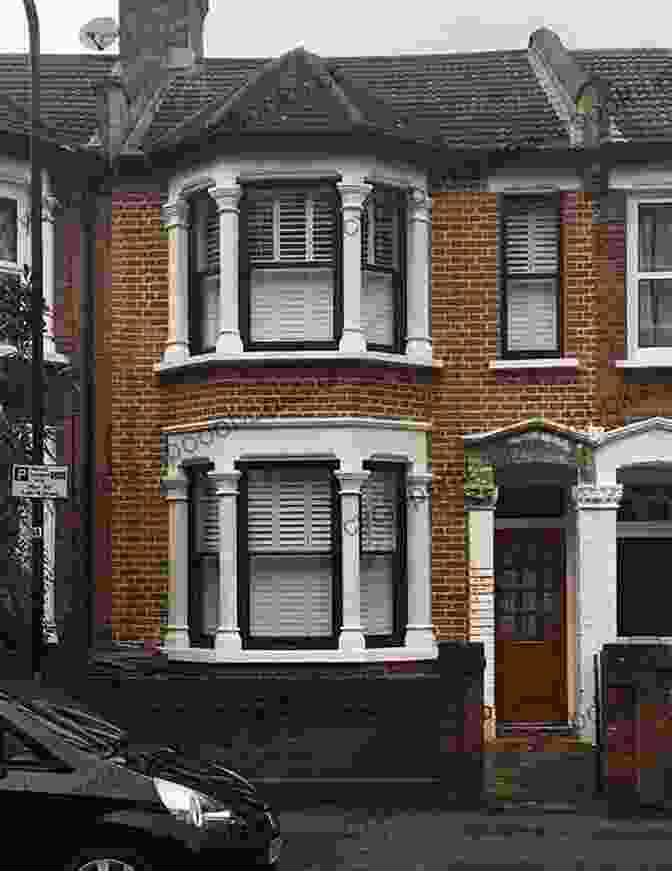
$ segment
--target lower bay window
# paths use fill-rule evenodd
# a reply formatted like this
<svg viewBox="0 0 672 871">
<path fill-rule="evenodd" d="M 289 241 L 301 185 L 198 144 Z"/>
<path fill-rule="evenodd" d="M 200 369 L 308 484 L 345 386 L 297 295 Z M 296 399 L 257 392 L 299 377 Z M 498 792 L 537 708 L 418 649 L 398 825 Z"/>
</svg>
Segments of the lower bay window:
<svg viewBox="0 0 672 871">
<path fill-rule="evenodd" d="M 244 648 L 337 648 L 342 623 L 341 534 L 359 534 L 360 548 L 359 570 L 361 623 L 367 647 L 402 645 L 407 613 L 405 564 L 405 470 L 400 463 L 365 463 L 369 476 L 361 489 L 359 521 L 341 517 L 337 463 L 316 462 L 242 463 L 238 502 L 238 612 Z M 189 626 L 192 645 L 211 647 L 218 623 L 219 559 L 219 521 L 217 488 L 208 477 L 206 464 L 191 468 L 191 505 Z"/>
</svg>

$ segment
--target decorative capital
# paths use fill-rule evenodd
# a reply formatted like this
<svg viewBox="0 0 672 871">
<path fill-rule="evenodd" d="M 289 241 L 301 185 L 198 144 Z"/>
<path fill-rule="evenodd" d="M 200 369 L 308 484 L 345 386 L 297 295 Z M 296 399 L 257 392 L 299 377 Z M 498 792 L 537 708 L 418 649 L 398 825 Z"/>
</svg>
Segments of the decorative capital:
<svg viewBox="0 0 672 871">
<path fill-rule="evenodd" d="M 492 491 L 481 495 L 470 495 L 465 491 L 464 507 L 466 511 L 495 511 L 499 492 L 499 489 L 496 485 Z"/>
<path fill-rule="evenodd" d="M 216 471 L 208 472 L 208 479 L 214 483 L 216 487 L 216 494 L 219 496 L 236 496 L 238 493 L 238 483 L 242 473 L 238 471 L 230 471 L 224 472 Z"/>
<path fill-rule="evenodd" d="M 341 495 L 360 495 L 363 484 L 367 481 L 370 476 L 370 471 L 346 472 L 348 471 L 335 471 L 335 475 L 339 482 Z"/>
<path fill-rule="evenodd" d="M 188 227 L 189 217 L 189 209 L 187 201 L 183 198 L 179 198 L 162 206 L 161 212 L 163 225 L 165 229 L 169 230 L 175 227 L 180 227 L 184 228 Z"/>
<path fill-rule="evenodd" d="M 409 221 L 418 221 L 431 222 L 431 213 L 432 203 L 431 198 L 426 192 L 419 188 L 415 187 L 409 190 L 408 195 L 408 217 Z"/>
<path fill-rule="evenodd" d="M 358 184 L 342 183 L 337 183 L 337 187 L 341 195 L 342 203 L 342 208 L 344 211 L 349 210 L 360 212 L 365 201 L 373 189 L 372 184 L 362 183 Z"/>
<path fill-rule="evenodd" d="M 43 197 L 42 208 L 42 218 L 44 222 L 54 223 L 56 215 L 62 205 L 56 197 L 49 195 Z"/>
<path fill-rule="evenodd" d="M 183 469 L 179 466 L 172 464 L 164 467 L 161 483 L 163 494 L 168 501 L 187 501 L 188 497 L 188 492 L 189 480 Z"/>
<path fill-rule="evenodd" d="M 242 191 L 242 187 L 236 184 L 231 186 L 210 188 L 208 192 L 217 204 L 218 211 L 221 215 L 222 212 L 238 213 L 238 205 Z"/>
<path fill-rule="evenodd" d="M 618 509 L 623 491 L 623 486 L 618 484 L 600 485 L 587 484 L 580 484 L 572 488 L 572 498 L 577 509 L 609 509 L 613 510 Z"/>
</svg>

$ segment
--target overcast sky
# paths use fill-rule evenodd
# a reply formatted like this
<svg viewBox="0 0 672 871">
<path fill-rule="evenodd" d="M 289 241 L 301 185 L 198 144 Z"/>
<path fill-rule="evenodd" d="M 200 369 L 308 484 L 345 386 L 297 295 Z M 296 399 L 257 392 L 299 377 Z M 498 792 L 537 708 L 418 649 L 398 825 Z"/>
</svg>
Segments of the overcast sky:
<svg viewBox="0 0 672 871">
<path fill-rule="evenodd" d="M 341 0 L 329 4 L 296 0 L 289 0 L 273 5 L 210 0 L 211 10 L 206 21 L 205 42 L 207 56 L 236 57 L 274 57 L 299 45 L 323 56 L 469 51 L 525 48 L 531 31 L 542 25 L 555 30 L 568 48 L 628 48 L 672 45 L 668 27 L 672 19 L 670 8 L 656 0 L 639 0 L 620 14 L 618 4 L 588 3 L 583 0 L 567 0 L 563 3 L 479 0 L 459 6 L 435 0 L 396 3 L 377 0 Z M 117 17 L 119 0 L 36 0 L 41 26 L 42 52 L 47 53 L 78 53 L 84 51 L 77 40 L 80 27 L 94 17 Z M 0 50 L 4 52 L 24 52 L 28 41 L 23 0 L 2 0 L 2 28 Z M 617 16 L 609 20 L 604 7 Z M 116 52 L 116 45 L 107 52 Z"/>
</svg>

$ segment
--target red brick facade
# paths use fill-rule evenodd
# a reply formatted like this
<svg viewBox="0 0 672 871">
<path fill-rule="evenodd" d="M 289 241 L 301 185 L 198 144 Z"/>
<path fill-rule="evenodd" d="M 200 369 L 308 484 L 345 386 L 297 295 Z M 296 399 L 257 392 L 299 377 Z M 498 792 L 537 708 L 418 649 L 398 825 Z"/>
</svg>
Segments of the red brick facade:
<svg viewBox="0 0 672 871">
<path fill-rule="evenodd" d="M 506 426 L 527 418 L 543 416 L 580 430 L 591 424 L 611 428 L 624 424 L 626 414 L 672 414 L 672 386 L 626 384 L 627 376 L 609 362 L 625 355 L 624 221 L 615 196 L 598 223 L 590 194 L 569 192 L 561 194 L 562 356 L 579 358 L 578 369 L 494 372 L 488 364 L 498 357 L 498 296 L 499 194 L 474 191 L 442 191 L 433 194 L 432 328 L 434 355 L 445 362 L 444 370 L 425 376 L 374 367 L 352 371 L 313 367 L 302 370 L 224 368 L 201 376 L 162 382 L 152 369 L 161 357 L 166 339 L 168 244 L 161 227 L 159 194 L 115 193 L 112 199 L 109 305 L 103 305 L 105 356 L 109 360 L 111 401 L 100 403 L 98 438 L 107 445 L 111 462 L 112 493 L 110 503 L 113 636 L 118 640 L 159 639 L 159 599 L 167 584 L 168 512 L 159 484 L 161 427 L 191 422 L 212 416 L 382 416 L 407 417 L 432 422 L 433 512 L 432 549 L 433 621 L 440 639 L 466 639 L 469 631 L 468 579 L 465 557 L 465 522 L 463 492 L 463 434 Z"/>
</svg>

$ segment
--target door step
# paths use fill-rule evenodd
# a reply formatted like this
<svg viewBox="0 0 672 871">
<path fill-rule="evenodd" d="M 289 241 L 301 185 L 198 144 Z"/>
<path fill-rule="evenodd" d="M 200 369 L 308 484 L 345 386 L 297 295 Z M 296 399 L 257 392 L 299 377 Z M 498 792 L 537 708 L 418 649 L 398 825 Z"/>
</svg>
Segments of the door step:
<svg viewBox="0 0 672 871">
<path fill-rule="evenodd" d="M 545 735 L 553 735 L 570 737 L 575 735 L 575 729 L 570 723 L 562 721 L 544 722 L 507 722 L 497 721 L 496 729 L 497 737 L 529 737 Z"/>
</svg>

